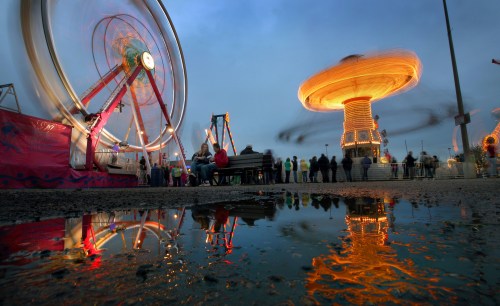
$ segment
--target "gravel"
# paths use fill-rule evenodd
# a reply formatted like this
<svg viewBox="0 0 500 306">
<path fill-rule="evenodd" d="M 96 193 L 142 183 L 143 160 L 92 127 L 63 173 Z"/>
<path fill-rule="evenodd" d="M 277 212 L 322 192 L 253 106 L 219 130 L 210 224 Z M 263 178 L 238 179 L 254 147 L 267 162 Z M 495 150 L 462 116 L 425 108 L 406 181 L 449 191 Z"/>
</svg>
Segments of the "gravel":
<svg viewBox="0 0 500 306">
<path fill-rule="evenodd" d="M 423 204 L 427 203 L 458 204 L 464 201 L 471 202 L 495 214 L 500 211 L 500 179 L 487 179 L 422 180 L 408 181 L 384 181 L 341 183 L 318 183 L 263 185 L 199 187 L 172 188 L 174 187 L 115 189 L 66 189 L 46 190 L 32 189 L 0 190 L 0 223 L 9 224 L 61 216 L 79 216 L 84 212 L 120 210 L 143 208 L 163 208 L 220 203 L 226 203 L 253 200 L 287 191 L 294 193 L 330 194 L 345 197 L 403 198 L 409 201 Z"/>
</svg>

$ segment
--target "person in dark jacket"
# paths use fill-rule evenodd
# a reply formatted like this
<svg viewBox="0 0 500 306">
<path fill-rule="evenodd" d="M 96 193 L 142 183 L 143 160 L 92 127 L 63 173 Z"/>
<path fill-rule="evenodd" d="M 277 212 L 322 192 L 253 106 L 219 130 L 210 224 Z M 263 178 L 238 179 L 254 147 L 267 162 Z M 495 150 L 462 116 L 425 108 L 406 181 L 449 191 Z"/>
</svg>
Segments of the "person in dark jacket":
<svg viewBox="0 0 500 306">
<path fill-rule="evenodd" d="M 362 180 L 367 181 L 368 181 L 368 170 L 370 167 L 372 163 L 371 159 L 366 155 L 365 155 L 361 162 L 363 170 L 363 175 Z"/>
<path fill-rule="evenodd" d="M 349 154 L 346 154 L 344 158 L 343 158 L 341 162 L 346 176 L 346 181 L 350 182 L 354 181 L 352 179 L 351 172 L 352 168 L 353 160 L 351 159 Z"/>
<path fill-rule="evenodd" d="M 297 156 L 293 156 L 292 161 L 292 170 L 294 181 L 294 183 L 298 183 L 298 177 L 297 173 L 298 169 L 298 160 Z"/>
<path fill-rule="evenodd" d="M 316 156 L 313 156 L 313 157 L 310 162 L 310 181 L 313 182 L 317 182 L 317 176 L 320 169 L 319 166 L 318 161 Z"/>
<path fill-rule="evenodd" d="M 275 182 L 278 184 L 283 183 L 282 170 L 283 172 L 283 163 L 281 159 L 282 158 L 277 158 L 275 165 L 275 167 L 274 167 L 276 172 L 275 175 Z"/>
<path fill-rule="evenodd" d="M 240 155 L 252 154 L 257 153 L 259 152 L 253 151 L 253 149 L 252 145 L 247 145 L 240 153 Z"/>
<path fill-rule="evenodd" d="M 329 169 L 330 167 L 328 158 L 323 154 L 322 153 L 320 157 L 318 160 L 318 165 L 322 175 L 323 181 L 323 183 L 325 183 L 329 182 Z"/>
<path fill-rule="evenodd" d="M 336 183 L 337 181 L 336 176 L 337 168 L 338 164 L 337 166 L 336 156 L 332 156 L 330 163 L 330 168 L 332 172 L 332 183 Z"/>
<path fill-rule="evenodd" d="M 406 166 L 408 170 L 410 179 L 414 179 L 415 175 L 415 163 L 416 159 L 412 156 L 412 151 L 409 151 L 408 154 L 405 159 L 406 159 Z"/>
<path fill-rule="evenodd" d="M 264 151 L 264 160 L 266 160 L 270 161 L 270 165 L 266 163 L 266 165 L 263 170 L 264 172 L 264 183 L 267 184 L 275 184 L 275 177 L 274 173 L 275 169 L 275 160 L 273 156 L 272 150 L 268 149 Z"/>
<path fill-rule="evenodd" d="M 254 182 L 257 181 L 253 177 L 251 172 L 244 171 L 244 174 L 241 175 L 241 184 L 248 184 L 252 182 L 253 180 Z M 259 152 L 253 151 L 252 145 L 248 144 L 240 153 L 240 155 L 245 155 L 258 153 Z"/>
</svg>

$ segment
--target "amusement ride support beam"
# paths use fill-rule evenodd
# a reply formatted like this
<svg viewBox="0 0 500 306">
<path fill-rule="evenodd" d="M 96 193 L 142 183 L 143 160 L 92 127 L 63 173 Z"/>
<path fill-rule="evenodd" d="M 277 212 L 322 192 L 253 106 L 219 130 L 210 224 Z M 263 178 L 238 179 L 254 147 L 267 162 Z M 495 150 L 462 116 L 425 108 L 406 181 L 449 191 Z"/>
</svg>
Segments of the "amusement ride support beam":
<svg viewBox="0 0 500 306">
<path fill-rule="evenodd" d="M 216 116 L 215 117 L 215 122 L 214 120 L 215 130 L 216 138 L 216 142 L 219 143 L 219 139 L 218 126 L 218 120 Z M 221 147 L 222 149 L 222 146 Z"/>
<path fill-rule="evenodd" d="M 93 166 L 95 161 L 95 150 L 97 146 L 99 140 L 99 136 L 102 129 L 105 125 L 116 107 L 120 102 L 127 90 L 127 87 L 129 87 L 137 77 L 141 70 L 144 69 L 143 66 L 139 65 L 135 69 L 113 99 L 110 104 L 100 111 L 99 113 L 95 114 L 95 120 L 91 126 L 87 140 L 86 159 L 86 170 L 90 171 L 93 170 Z"/>
<path fill-rule="evenodd" d="M 100 79 L 84 93 L 84 97 L 81 99 L 81 103 L 85 106 L 89 103 L 92 98 L 96 95 L 115 77 L 123 70 L 123 66 L 121 65 L 117 65 L 111 70 L 101 79 Z"/>
<path fill-rule="evenodd" d="M 151 166 L 149 158 L 149 156 L 147 152 L 143 136 L 143 132 L 141 129 L 137 113 L 135 107 L 132 107 L 131 109 L 136 128 L 138 138 L 139 138 L 140 143 L 143 150 L 143 156 L 145 157 L 146 163 L 146 168 L 147 174 L 151 174 Z"/>
<path fill-rule="evenodd" d="M 140 127 L 140 129 L 142 132 L 143 137 L 145 144 L 148 144 L 149 142 L 149 138 L 146 132 L 146 131 L 142 115 L 140 111 L 139 102 L 138 104 L 137 98 L 134 87 L 130 87 L 130 92 L 132 97 L 133 103 L 133 108 L 135 108 L 135 110 Z"/>
<path fill-rule="evenodd" d="M 213 127 L 213 122 L 212 122 L 208 130 L 206 130 L 206 137 L 204 143 L 207 143 L 210 137 L 210 135 L 208 131 L 210 131 L 210 133 Z"/>
<path fill-rule="evenodd" d="M 182 150 L 182 146 L 176 134 L 175 128 L 172 124 L 170 116 L 166 108 L 153 77 L 150 70 L 146 69 L 145 70 L 151 85 L 152 86 L 159 104 L 167 123 L 167 125 L 170 125 L 174 130 L 171 134 L 180 150 Z M 183 170 L 187 173 L 187 169 L 184 156 L 184 152 L 181 152 L 181 154 L 182 158 L 181 158 Z"/>
<path fill-rule="evenodd" d="M 142 247 L 142 242 L 144 241 L 140 241 L 140 237 L 142 236 L 145 224 L 146 219 L 148 214 L 148 210 L 145 210 L 141 218 L 141 221 L 139 229 L 137 233 L 135 241 L 133 247 L 135 249 L 140 248 L 141 245 Z"/>
<path fill-rule="evenodd" d="M 21 114 L 22 113 L 21 110 L 20 105 L 18 101 L 17 95 L 14 86 L 15 85 L 11 83 L 9 84 L 0 85 L 0 103 L 1 105 L 3 101 L 7 95 L 8 94 L 12 94 L 15 98 L 15 100 L 17 108 L 17 112 Z M 7 89 L 4 94 L 3 92 L 3 88 L 7 88 Z M 11 108 L 3 107 L 4 108 L 10 109 Z"/>
<path fill-rule="evenodd" d="M 236 225 L 238 218 L 236 215 L 233 219 L 232 228 L 231 226 L 230 234 L 228 242 L 228 247 L 231 248 L 232 248 L 232 241 L 234 234 L 234 230 L 235 232 Z"/>
<path fill-rule="evenodd" d="M 180 230 L 182 226 L 184 219 L 186 211 L 186 209 L 184 206 L 182 209 L 181 216 L 180 216 L 178 224 L 176 228 L 175 233 L 176 236 L 180 234 Z"/>
<path fill-rule="evenodd" d="M 447 0 L 443 0 L 443 3 L 445 15 L 447 30 L 449 45 L 451 57 L 453 71 L 455 86 L 457 100 L 458 112 L 460 117 L 464 118 L 464 109 L 459 79 L 453 43 L 450 25 L 447 8 L 446 1 Z M 465 120 L 460 124 L 462 143 L 464 152 L 465 162 L 473 162 L 468 137 L 467 128 Z"/>
<path fill-rule="evenodd" d="M 130 133 L 134 119 L 132 115 L 130 122 L 126 133 L 124 137 L 124 141 L 128 141 L 128 139 L 130 135 Z"/>
<path fill-rule="evenodd" d="M 225 131 L 227 123 L 225 119 L 224 117 L 224 119 L 222 129 L 222 137 L 220 145 L 221 148 L 224 148 L 225 135 Z"/>
<path fill-rule="evenodd" d="M 236 153 L 236 148 L 234 144 L 233 135 L 231 132 L 231 128 L 229 128 L 229 115 L 227 112 L 225 116 L 224 114 L 224 123 L 226 124 L 227 130 L 227 134 L 229 135 L 229 139 L 231 142 L 231 146 L 233 149 L 234 156 L 238 155 L 238 153 Z"/>
<path fill-rule="evenodd" d="M 229 122 L 226 121 L 227 126 L 227 130 L 233 151 L 233 152 L 236 157 L 237 153 L 236 149 L 234 143 L 234 142 L 231 131 L 229 126 Z"/>
</svg>

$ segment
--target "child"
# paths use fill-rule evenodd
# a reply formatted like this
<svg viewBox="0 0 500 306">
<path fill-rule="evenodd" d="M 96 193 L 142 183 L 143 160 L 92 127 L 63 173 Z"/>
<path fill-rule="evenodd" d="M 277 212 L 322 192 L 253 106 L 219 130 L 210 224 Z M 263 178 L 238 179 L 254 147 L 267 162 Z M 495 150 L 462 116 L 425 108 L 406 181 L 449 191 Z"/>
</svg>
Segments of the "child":
<svg viewBox="0 0 500 306">
<path fill-rule="evenodd" d="M 181 181 L 182 171 L 180 167 L 178 166 L 174 166 L 171 171 L 173 180 L 173 187 L 181 187 Z"/>
</svg>

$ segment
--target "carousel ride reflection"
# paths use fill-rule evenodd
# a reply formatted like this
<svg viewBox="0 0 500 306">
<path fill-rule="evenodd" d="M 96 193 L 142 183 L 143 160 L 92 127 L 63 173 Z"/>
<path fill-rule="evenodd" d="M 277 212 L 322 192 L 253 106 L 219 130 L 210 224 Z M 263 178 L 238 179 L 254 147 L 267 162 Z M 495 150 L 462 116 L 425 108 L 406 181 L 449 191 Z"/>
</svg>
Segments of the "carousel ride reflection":
<svg viewBox="0 0 500 306">
<path fill-rule="evenodd" d="M 231 254 L 233 249 L 233 240 L 238 223 L 239 218 L 248 226 L 255 226 L 256 221 L 260 219 L 273 220 L 276 213 L 276 205 L 273 201 L 259 204 L 251 203 L 242 203 L 227 205 L 220 204 L 211 206 L 195 206 L 191 208 L 193 220 L 201 225 L 201 229 L 206 231 L 206 238 L 205 242 L 211 246 L 211 251 L 217 256 Z"/>
<path fill-rule="evenodd" d="M 398 259 L 396 250 L 392 248 L 388 240 L 388 229 L 392 228 L 393 232 L 395 218 L 392 212 L 395 200 L 385 200 L 369 198 L 344 198 L 347 210 L 345 219 L 348 235 L 339 237 L 342 243 L 330 243 L 328 252 L 312 259 L 313 271 L 308 273 L 306 287 L 310 296 L 319 302 L 330 301 L 342 301 L 350 304 L 379 303 L 392 303 L 399 304 L 401 299 L 419 296 L 424 293 L 433 295 L 434 291 L 433 284 L 436 280 L 424 276 L 423 271 L 419 271 L 411 259 Z M 389 211 L 387 216 L 386 207 L 384 202 L 388 203 Z"/>
<path fill-rule="evenodd" d="M 161 256 L 168 258 L 173 251 L 178 252 L 177 238 L 180 232 L 186 209 L 172 210 L 159 210 L 140 210 L 117 212 L 87 214 L 77 218 L 56 218 L 36 222 L 0 227 L 0 247 L 1 251 L 0 264 L 5 265 L 23 265 L 33 261 L 38 257 L 32 255 L 40 254 L 41 258 L 48 257 L 56 259 L 72 260 L 76 263 L 82 263 L 89 259 L 92 268 L 99 267 L 102 256 L 135 256 L 134 254 L 142 253 Z"/>
</svg>

